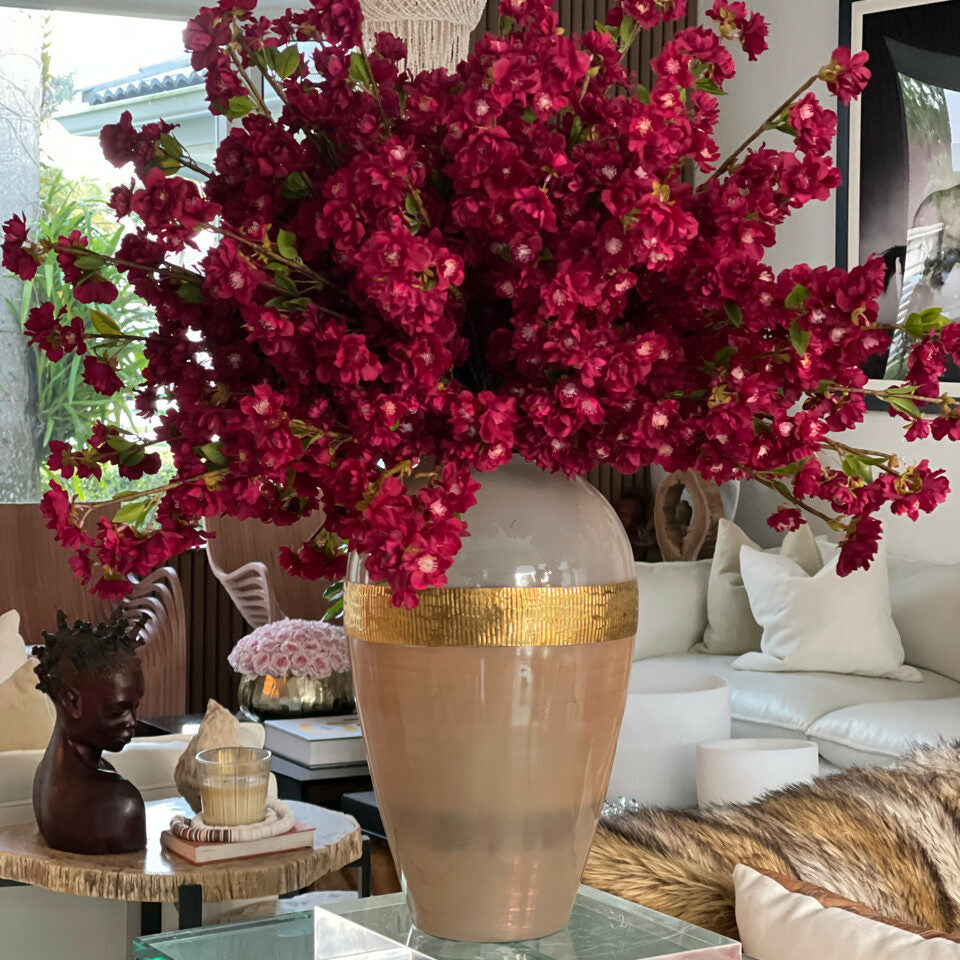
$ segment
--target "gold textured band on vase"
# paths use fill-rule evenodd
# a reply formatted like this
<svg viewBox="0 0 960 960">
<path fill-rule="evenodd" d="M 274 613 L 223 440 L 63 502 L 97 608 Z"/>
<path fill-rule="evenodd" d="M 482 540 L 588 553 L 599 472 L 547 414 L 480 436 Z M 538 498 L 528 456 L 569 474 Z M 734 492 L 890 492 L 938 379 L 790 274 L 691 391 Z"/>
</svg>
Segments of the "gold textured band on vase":
<svg viewBox="0 0 960 960">
<path fill-rule="evenodd" d="M 387 585 L 346 583 L 344 598 L 344 627 L 349 636 L 369 642 L 421 646 L 552 646 L 604 642 L 635 635 L 638 621 L 638 593 L 636 579 L 622 582 L 576 587 L 431 588 L 418 592 L 418 607 L 405 609 L 392 606 L 390 589 Z"/>
</svg>

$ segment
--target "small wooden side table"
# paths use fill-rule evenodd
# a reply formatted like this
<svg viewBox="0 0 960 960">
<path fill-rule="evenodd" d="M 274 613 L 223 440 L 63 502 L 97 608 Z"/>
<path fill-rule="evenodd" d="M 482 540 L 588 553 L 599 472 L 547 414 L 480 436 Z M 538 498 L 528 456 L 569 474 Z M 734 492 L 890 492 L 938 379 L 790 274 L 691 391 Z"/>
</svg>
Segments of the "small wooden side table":
<svg viewBox="0 0 960 960">
<path fill-rule="evenodd" d="M 35 823 L 0 826 L 0 886 L 34 885 L 53 891 L 98 898 L 141 902 L 141 931 L 143 935 L 160 932 L 161 903 L 178 903 L 180 929 L 202 926 L 202 903 L 280 895 L 302 889 L 322 877 L 359 859 L 363 851 L 360 829 L 352 817 L 309 804 L 288 801 L 296 819 L 316 827 L 313 848 L 197 866 L 161 848 L 160 835 L 175 814 L 193 815 L 184 799 L 178 798 L 147 802 L 147 849 L 134 853 L 103 856 L 76 855 L 52 849 L 43 842 Z"/>
</svg>

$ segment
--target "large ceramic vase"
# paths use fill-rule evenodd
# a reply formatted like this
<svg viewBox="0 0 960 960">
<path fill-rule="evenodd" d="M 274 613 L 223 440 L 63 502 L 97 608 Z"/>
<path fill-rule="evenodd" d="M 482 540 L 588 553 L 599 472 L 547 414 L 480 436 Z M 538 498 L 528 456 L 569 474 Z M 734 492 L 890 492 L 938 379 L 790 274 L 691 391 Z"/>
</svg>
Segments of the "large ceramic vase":
<svg viewBox="0 0 960 960">
<path fill-rule="evenodd" d="M 477 504 L 466 516 L 470 533 L 450 570 L 447 588 L 424 591 L 413 611 L 392 607 L 387 587 L 368 583 L 360 560 L 352 558 L 345 591 L 345 625 L 350 641 L 355 690 L 371 771 L 382 817 L 416 927 L 430 934 L 458 941 L 511 941 L 535 938 L 557 931 L 567 924 L 607 787 L 625 701 L 637 615 L 637 591 L 631 549 L 615 512 L 599 493 L 582 480 L 566 480 L 518 461 L 483 476 Z"/>
</svg>

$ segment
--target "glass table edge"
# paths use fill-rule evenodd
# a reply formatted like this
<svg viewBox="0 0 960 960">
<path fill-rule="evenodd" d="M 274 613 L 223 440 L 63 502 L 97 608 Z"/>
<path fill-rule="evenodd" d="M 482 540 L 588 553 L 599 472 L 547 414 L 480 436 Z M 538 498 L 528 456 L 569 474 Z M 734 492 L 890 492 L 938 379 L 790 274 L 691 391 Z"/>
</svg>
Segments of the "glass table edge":
<svg viewBox="0 0 960 960">
<path fill-rule="evenodd" d="M 165 943 L 182 942 L 191 936 L 212 934 L 214 930 L 232 933 L 250 927 L 262 929 L 265 924 L 284 926 L 310 920 L 318 909 L 351 920 L 350 914 L 376 901 L 382 907 L 389 907 L 406 901 L 403 892 L 358 900 L 347 900 L 320 905 L 313 909 L 270 917 L 260 918 L 185 930 L 172 931 L 146 936 L 133 937 L 132 947 L 141 950 L 161 947 Z M 678 934 L 692 932 L 705 935 L 703 946 L 715 946 L 738 945 L 739 942 L 682 920 L 589 886 L 580 884 L 576 895 L 602 906 L 645 920 L 656 921 Z"/>
</svg>

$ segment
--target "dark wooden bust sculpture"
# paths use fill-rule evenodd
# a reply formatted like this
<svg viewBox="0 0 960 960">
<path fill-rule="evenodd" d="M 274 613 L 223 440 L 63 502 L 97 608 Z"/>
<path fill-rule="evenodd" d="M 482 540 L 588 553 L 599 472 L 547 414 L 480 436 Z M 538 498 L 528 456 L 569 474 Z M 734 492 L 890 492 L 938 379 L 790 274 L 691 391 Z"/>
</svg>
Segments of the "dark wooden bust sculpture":
<svg viewBox="0 0 960 960">
<path fill-rule="evenodd" d="M 56 634 L 44 633 L 46 646 L 36 648 L 38 687 L 54 701 L 57 717 L 52 737 L 34 779 L 33 804 L 40 832 L 46 843 L 56 849 L 83 854 L 111 854 L 141 850 L 146 844 L 144 802 L 138 790 L 102 758 L 102 751 L 119 751 L 133 738 L 136 722 L 136 709 L 145 691 L 142 670 L 134 650 L 141 645 L 137 628 L 130 625 L 118 610 L 108 621 L 97 626 L 78 620 L 70 628 L 61 610 Z"/>
</svg>

